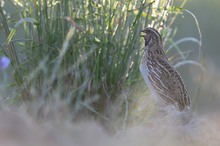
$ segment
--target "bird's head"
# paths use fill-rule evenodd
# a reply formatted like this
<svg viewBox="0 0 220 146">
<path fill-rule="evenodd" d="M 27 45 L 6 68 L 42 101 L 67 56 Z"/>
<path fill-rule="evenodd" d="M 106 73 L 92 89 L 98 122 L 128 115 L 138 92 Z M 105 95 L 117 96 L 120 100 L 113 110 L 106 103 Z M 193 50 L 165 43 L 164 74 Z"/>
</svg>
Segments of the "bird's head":
<svg viewBox="0 0 220 146">
<path fill-rule="evenodd" d="M 145 46 L 150 47 L 154 46 L 155 45 L 160 46 L 162 49 L 162 38 L 158 31 L 156 29 L 149 27 L 143 30 L 140 31 L 145 34 L 140 36 L 143 37 L 144 37 L 145 42 Z"/>
</svg>

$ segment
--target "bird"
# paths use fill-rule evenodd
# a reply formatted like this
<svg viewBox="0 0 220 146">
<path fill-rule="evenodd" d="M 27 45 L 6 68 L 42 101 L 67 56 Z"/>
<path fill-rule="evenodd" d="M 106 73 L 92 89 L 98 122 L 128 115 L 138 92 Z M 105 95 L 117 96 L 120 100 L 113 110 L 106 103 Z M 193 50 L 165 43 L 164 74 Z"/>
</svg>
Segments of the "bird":
<svg viewBox="0 0 220 146">
<path fill-rule="evenodd" d="M 159 32 L 155 29 L 150 27 L 148 27 L 140 31 L 145 34 L 140 36 L 144 38 L 145 44 L 144 51 L 140 64 L 140 70 L 141 74 L 145 81 L 150 91 L 151 95 L 156 102 L 157 103 L 164 108 L 166 107 L 170 107 L 170 106 L 174 107 L 180 111 L 182 111 L 186 109 L 190 109 L 190 98 L 185 84 L 184 83 L 182 78 L 175 68 L 170 64 L 165 54 L 162 37 L 161 36 Z"/>
</svg>

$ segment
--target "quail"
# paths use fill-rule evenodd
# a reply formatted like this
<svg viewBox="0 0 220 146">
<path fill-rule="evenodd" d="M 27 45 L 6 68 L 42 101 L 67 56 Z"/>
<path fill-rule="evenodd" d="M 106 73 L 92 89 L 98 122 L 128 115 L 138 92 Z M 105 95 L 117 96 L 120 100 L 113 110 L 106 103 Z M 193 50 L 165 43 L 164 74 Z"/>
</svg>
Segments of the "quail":
<svg viewBox="0 0 220 146">
<path fill-rule="evenodd" d="M 183 80 L 180 75 L 176 70 L 175 68 L 171 66 L 165 54 L 165 52 L 163 46 L 163 42 L 162 38 L 160 34 L 156 29 L 148 27 L 140 32 L 144 33 L 145 34 L 141 36 L 144 37 L 145 43 L 144 53 L 141 60 L 140 67 L 140 71 L 149 89 L 152 96 L 156 101 L 159 105 L 168 106 L 172 105 L 181 111 L 185 109 L 189 109 L 190 107 L 190 98 Z"/>
</svg>

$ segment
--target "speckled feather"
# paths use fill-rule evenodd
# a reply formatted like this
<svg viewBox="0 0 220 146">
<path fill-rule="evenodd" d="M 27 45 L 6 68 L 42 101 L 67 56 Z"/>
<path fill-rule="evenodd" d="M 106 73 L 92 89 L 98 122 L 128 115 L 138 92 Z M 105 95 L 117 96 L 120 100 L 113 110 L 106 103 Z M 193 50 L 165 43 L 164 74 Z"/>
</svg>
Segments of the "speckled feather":
<svg viewBox="0 0 220 146">
<path fill-rule="evenodd" d="M 190 106 L 190 98 L 185 85 L 181 77 L 177 71 L 170 65 L 165 55 L 162 44 L 162 39 L 160 35 L 155 29 L 151 28 L 146 29 L 141 32 L 147 33 L 144 37 L 145 41 L 145 51 L 141 61 L 140 68 L 141 73 L 145 81 L 149 88 L 150 92 L 151 92 L 153 97 L 155 97 L 156 101 L 160 103 L 165 103 L 165 105 L 173 105 L 179 109 L 179 110 L 188 109 Z"/>
</svg>

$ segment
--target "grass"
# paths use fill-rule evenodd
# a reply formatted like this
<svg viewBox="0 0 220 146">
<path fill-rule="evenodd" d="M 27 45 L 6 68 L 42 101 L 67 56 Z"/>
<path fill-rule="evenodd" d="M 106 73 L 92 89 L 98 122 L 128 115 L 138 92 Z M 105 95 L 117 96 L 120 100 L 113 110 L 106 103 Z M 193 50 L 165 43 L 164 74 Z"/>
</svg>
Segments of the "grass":
<svg viewBox="0 0 220 146">
<path fill-rule="evenodd" d="M 76 119 L 82 113 L 90 115 L 91 113 L 97 117 L 111 122 L 111 112 L 113 112 L 115 102 L 120 105 L 116 114 L 123 115 L 124 126 L 127 118 L 129 108 L 128 104 L 133 100 L 131 97 L 132 90 L 142 79 L 139 72 L 139 64 L 142 52 L 143 44 L 140 38 L 140 30 L 148 26 L 151 26 L 162 30 L 166 46 L 170 44 L 172 32 L 171 26 L 176 16 L 182 13 L 182 9 L 172 5 L 172 1 L 161 0 L 157 1 L 138 0 L 134 1 L 123 1 L 111 0 L 107 1 L 89 0 L 80 1 L 76 0 L 36 0 L 34 1 L 24 0 L 5 1 L 5 6 L 9 5 L 13 6 L 13 14 L 8 18 L 5 16 L 10 12 L 3 13 L 4 7 L 0 7 L 0 18 L 2 23 L 0 29 L 5 32 L 6 40 L 1 45 L 1 54 L 7 56 L 11 59 L 12 65 L 8 71 L 9 77 L 6 86 L 8 91 L 12 90 L 16 92 L 15 94 L 9 94 L 7 100 L 4 100 L 3 104 L 14 104 L 23 105 L 28 108 L 34 103 L 36 103 L 36 113 L 40 113 L 49 103 L 54 108 L 61 110 L 67 108 L 72 119 Z M 17 35 L 18 31 L 22 34 Z M 120 98 L 123 93 L 123 98 Z"/>
</svg>

